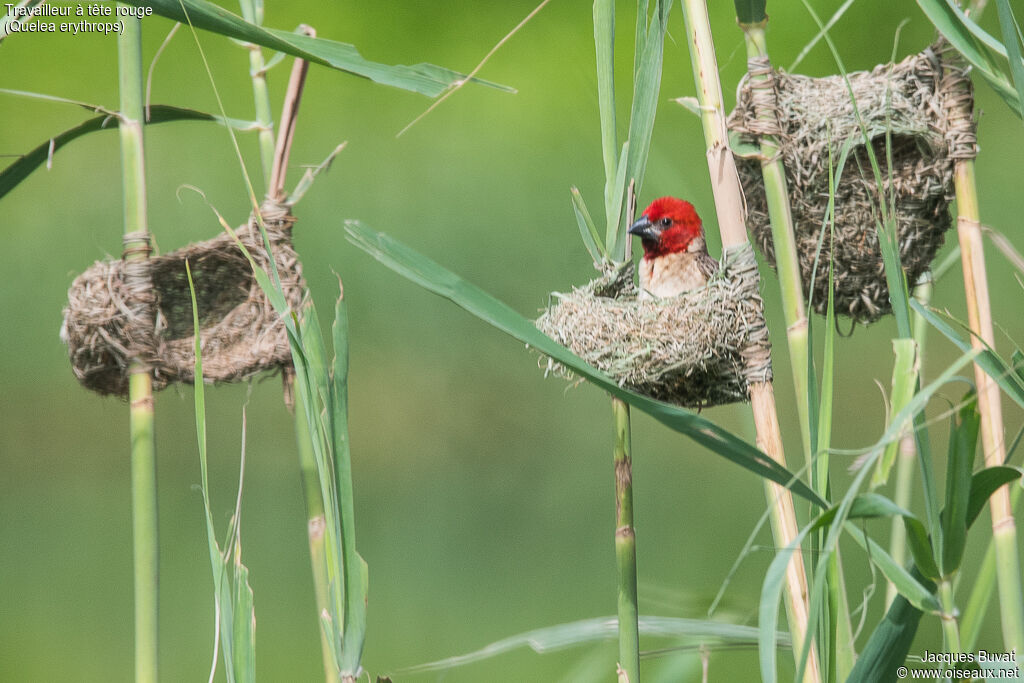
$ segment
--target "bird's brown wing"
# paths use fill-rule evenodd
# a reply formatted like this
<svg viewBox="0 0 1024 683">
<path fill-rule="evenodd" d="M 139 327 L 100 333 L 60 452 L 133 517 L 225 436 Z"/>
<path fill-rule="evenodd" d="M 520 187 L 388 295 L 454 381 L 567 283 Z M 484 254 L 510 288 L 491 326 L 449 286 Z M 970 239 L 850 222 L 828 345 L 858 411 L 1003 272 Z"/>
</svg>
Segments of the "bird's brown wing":
<svg viewBox="0 0 1024 683">
<path fill-rule="evenodd" d="M 697 265 L 700 271 L 707 281 L 719 270 L 719 264 L 706 250 L 697 253 Z"/>
</svg>

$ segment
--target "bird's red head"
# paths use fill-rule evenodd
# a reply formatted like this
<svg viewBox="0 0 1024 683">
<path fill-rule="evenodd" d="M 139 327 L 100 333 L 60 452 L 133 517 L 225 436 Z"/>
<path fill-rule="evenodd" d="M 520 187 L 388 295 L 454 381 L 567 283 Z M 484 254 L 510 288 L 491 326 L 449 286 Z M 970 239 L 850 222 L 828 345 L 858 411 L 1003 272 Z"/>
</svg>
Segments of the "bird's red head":
<svg viewBox="0 0 1024 683">
<path fill-rule="evenodd" d="M 650 259 L 667 254 L 688 251 L 695 239 L 703 239 L 703 231 L 702 222 L 692 204 L 686 201 L 673 197 L 663 197 L 653 201 L 638 220 L 630 227 L 629 233 L 640 237 L 644 251 L 644 258 Z"/>
</svg>

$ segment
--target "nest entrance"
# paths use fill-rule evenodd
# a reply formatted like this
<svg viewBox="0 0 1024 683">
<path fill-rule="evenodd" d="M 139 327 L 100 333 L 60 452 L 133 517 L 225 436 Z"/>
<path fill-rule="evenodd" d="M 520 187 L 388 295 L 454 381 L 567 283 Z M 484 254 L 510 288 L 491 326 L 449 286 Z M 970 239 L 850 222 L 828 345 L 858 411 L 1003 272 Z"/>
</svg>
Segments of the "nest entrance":
<svg viewBox="0 0 1024 683">
<path fill-rule="evenodd" d="M 264 371 L 292 366 L 286 330 L 253 275 L 250 264 L 230 235 L 221 236 L 162 255 L 130 262 L 123 259 L 99 261 L 75 279 L 71 286 L 62 330 L 75 375 L 84 386 L 101 394 L 127 395 L 129 365 L 136 360 L 151 367 L 154 390 L 174 382 L 193 382 L 195 361 L 191 297 L 185 267 L 187 260 L 192 273 L 200 319 L 200 339 L 205 380 L 217 382 L 239 381 Z M 254 218 L 237 230 L 237 236 L 259 266 L 269 270 L 271 256 L 275 262 L 288 304 L 298 309 L 305 289 L 301 265 L 291 242 L 292 217 L 288 208 L 268 201 L 261 209 L 271 249 L 269 256 Z"/>
<path fill-rule="evenodd" d="M 535 323 L 540 330 L 616 380 L 622 386 L 657 399 L 693 409 L 747 400 L 749 382 L 771 380 L 770 348 L 758 288 L 758 276 L 752 248 L 746 245 L 723 255 L 724 266 L 704 287 L 670 299 L 638 299 L 631 263 L 571 292 L 553 294 L 554 301 Z M 570 379 L 571 371 L 549 359 L 547 368 Z"/>
<path fill-rule="evenodd" d="M 729 127 L 745 142 L 756 143 L 759 135 L 772 133 L 778 137 L 788 186 L 802 280 L 812 307 L 821 314 L 827 310 L 828 258 L 832 253 L 836 312 L 862 322 L 873 322 L 892 309 L 875 225 L 879 221 L 880 189 L 895 215 L 901 261 L 911 287 L 929 267 L 951 224 L 948 206 L 953 198 L 952 174 L 956 158 L 975 155 L 969 83 L 963 73 L 943 78 L 944 63 L 936 50 L 930 49 L 901 61 L 848 75 L 849 87 L 842 77 L 812 78 L 771 70 L 767 63 L 751 59 L 750 74 L 770 76 L 763 86 L 751 87 L 751 78 L 745 78 L 738 93 L 736 109 L 729 115 Z M 767 260 L 774 266 L 775 256 L 759 159 L 739 159 L 738 168 L 748 207 L 748 227 Z M 835 168 L 844 154 L 848 156 L 835 192 L 835 239 L 826 230 L 819 269 L 812 292 L 810 282 L 829 199 L 829 163 Z M 851 102 L 850 88 L 882 172 L 881 189 L 875 179 L 856 112 Z M 967 90 L 967 98 L 951 98 L 951 92 Z"/>
</svg>

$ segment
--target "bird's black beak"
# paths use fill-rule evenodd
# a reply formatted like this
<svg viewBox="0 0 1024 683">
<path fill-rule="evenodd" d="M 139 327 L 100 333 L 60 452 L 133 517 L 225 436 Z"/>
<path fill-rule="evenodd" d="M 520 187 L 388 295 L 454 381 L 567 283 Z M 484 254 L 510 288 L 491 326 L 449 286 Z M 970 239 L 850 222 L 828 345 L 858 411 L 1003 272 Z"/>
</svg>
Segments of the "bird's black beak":
<svg viewBox="0 0 1024 683">
<path fill-rule="evenodd" d="M 644 242 L 656 242 L 660 236 L 660 232 L 654 224 L 652 224 L 647 216 L 643 215 L 628 230 L 629 234 L 639 236 Z"/>
</svg>

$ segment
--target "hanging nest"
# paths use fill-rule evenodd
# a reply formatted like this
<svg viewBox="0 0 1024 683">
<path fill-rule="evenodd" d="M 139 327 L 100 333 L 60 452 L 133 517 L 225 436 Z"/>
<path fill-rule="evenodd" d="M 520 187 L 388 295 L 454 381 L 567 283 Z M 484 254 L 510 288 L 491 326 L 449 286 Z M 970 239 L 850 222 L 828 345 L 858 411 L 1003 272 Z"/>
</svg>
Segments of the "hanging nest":
<svg viewBox="0 0 1024 683">
<path fill-rule="evenodd" d="M 232 237 L 227 234 L 153 258 L 98 261 L 73 281 L 60 335 L 67 345 L 74 374 L 85 387 L 104 395 L 127 396 L 129 364 L 138 361 L 151 369 L 154 390 L 175 382 L 193 383 L 195 362 L 192 305 L 185 264 L 189 262 L 197 298 L 204 379 L 215 382 L 241 381 L 264 371 L 292 366 L 286 329 L 253 276 L 252 268 Z M 287 303 L 296 310 L 301 304 L 305 289 L 300 261 L 291 243 L 291 227 L 294 221 L 288 208 L 269 201 L 260 209 Z M 255 219 L 235 232 L 258 265 L 268 271 L 270 261 Z M 142 240 L 145 246 L 126 251 L 125 257 L 149 250 L 147 233 L 125 235 L 126 245 Z"/>
<path fill-rule="evenodd" d="M 816 79 L 772 70 L 767 61 L 752 59 L 748 75 L 768 75 L 767 81 L 753 88 L 749 77 L 744 79 L 727 125 L 746 143 L 756 143 L 760 134 L 776 134 L 780 145 L 794 221 L 796 243 L 804 289 L 817 313 L 827 311 L 828 255 L 832 252 L 836 312 L 867 324 L 892 310 L 875 225 L 880 219 L 879 188 L 873 174 L 847 84 L 840 75 Z M 868 72 L 849 73 L 848 81 L 883 176 L 881 190 L 896 218 L 900 257 L 909 284 L 913 286 L 929 266 L 951 224 L 948 206 L 953 197 L 952 175 L 956 158 L 973 158 L 976 150 L 969 79 L 961 68 L 944 80 L 940 46 L 894 64 L 881 65 Z M 775 256 L 759 158 L 740 158 L 738 168 L 747 203 L 749 230 L 768 261 L 774 266 Z M 835 241 L 826 234 L 813 292 L 808 292 L 829 198 L 829 164 L 837 165 L 844 149 L 850 150 L 835 196 Z M 891 174 L 887 169 L 887 153 L 891 152 Z"/>
<path fill-rule="evenodd" d="M 759 280 L 752 248 L 748 244 L 725 253 L 724 265 L 705 287 L 668 299 L 637 299 L 638 290 L 633 281 L 633 264 L 628 264 L 568 293 L 553 293 L 553 302 L 535 323 L 540 330 L 616 380 L 621 386 L 660 400 L 687 407 L 698 408 L 748 400 L 748 383 L 771 381 L 770 346 L 758 288 Z M 573 373 L 550 358 L 546 364 L 549 369 L 571 380 Z"/>
</svg>

